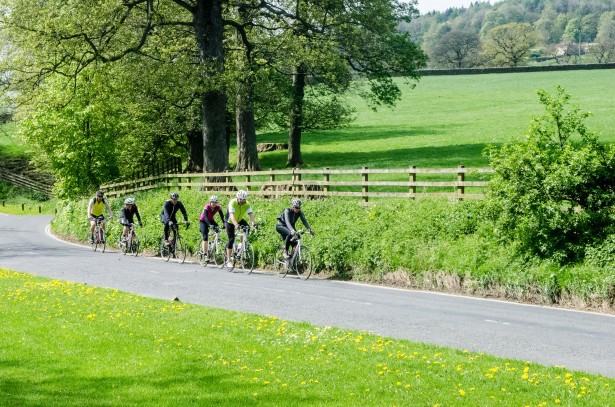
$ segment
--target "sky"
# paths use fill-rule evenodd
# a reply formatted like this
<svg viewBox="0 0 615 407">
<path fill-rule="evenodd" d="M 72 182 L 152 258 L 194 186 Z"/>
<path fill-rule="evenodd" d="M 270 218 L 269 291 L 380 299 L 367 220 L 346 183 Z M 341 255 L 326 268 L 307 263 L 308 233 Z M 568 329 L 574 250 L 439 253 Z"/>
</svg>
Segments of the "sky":
<svg viewBox="0 0 615 407">
<path fill-rule="evenodd" d="M 437 11 L 444 11 L 448 8 L 453 7 L 468 7 L 473 0 L 418 0 L 418 9 L 422 15 L 430 11 L 436 10 Z"/>
</svg>

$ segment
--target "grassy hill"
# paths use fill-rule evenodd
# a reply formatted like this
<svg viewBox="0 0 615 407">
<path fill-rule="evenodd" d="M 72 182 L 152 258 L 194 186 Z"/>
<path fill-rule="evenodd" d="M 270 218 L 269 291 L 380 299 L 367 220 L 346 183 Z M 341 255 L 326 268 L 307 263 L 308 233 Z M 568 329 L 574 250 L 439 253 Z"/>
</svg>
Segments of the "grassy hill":
<svg viewBox="0 0 615 407">
<path fill-rule="evenodd" d="M 377 168 L 417 166 L 422 167 L 488 166 L 488 161 L 481 153 L 488 144 L 503 144 L 523 136 L 533 116 L 543 113 L 535 90 L 542 88 L 551 92 L 557 84 L 563 86 L 583 111 L 591 111 L 593 115 L 587 122 L 590 129 L 599 132 L 603 141 L 615 143 L 615 100 L 607 94 L 615 85 L 615 70 L 579 71 L 423 77 L 414 90 L 402 84 L 403 98 L 394 109 L 382 108 L 375 113 L 358 97 L 351 98 L 350 103 L 357 108 L 357 120 L 353 127 L 340 130 L 310 132 L 303 135 L 302 153 L 306 168 L 347 167 L 358 168 L 362 166 Z M 282 168 L 286 161 L 286 150 L 261 154 L 262 168 Z M 287 133 L 266 133 L 258 135 L 258 142 L 287 142 Z M 231 160 L 236 156 L 233 150 Z"/>
</svg>

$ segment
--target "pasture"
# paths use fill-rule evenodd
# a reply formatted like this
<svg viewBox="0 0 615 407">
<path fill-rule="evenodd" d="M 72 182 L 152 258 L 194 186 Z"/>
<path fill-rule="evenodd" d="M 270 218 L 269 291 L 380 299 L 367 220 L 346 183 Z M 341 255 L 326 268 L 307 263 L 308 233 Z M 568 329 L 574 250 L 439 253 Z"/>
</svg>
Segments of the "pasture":
<svg viewBox="0 0 615 407">
<path fill-rule="evenodd" d="M 487 145 L 501 145 L 522 137 L 529 126 L 532 117 L 543 113 L 536 91 L 541 88 L 554 93 L 556 83 L 562 86 L 583 111 L 593 112 L 587 123 L 589 129 L 598 132 L 602 141 L 615 143 L 615 100 L 609 92 L 615 87 L 615 70 L 585 70 L 581 71 L 445 76 L 430 76 L 422 78 L 414 90 L 402 83 L 403 97 L 393 109 L 381 108 L 374 112 L 361 98 L 353 97 L 348 100 L 357 110 L 357 119 L 352 127 L 338 130 L 307 132 L 302 136 L 302 153 L 306 168 L 358 168 L 365 166 L 372 168 L 405 168 L 409 166 L 440 168 L 462 165 L 469 167 L 486 167 L 490 162 L 481 154 Z M 286 161 L 286 150 L 260 154 L 262 168 L 283 168 Z M 258 136 L 258 142 L 287 142 L 287 133 L 263 133 Z M 235 161 L 236 153 L 231 151 L 231 161 Z"/>
</svg>

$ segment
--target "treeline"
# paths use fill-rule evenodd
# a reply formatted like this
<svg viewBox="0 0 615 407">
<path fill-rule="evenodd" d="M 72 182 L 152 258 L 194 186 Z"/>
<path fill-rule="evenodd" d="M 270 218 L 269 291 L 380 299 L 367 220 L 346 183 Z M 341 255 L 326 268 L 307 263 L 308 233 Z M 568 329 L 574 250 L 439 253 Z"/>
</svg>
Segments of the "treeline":
<svg viewBox="0 0 615 407">
<path fill-rule="evenodd" d="M 412 3 L 393 0 L 328 1 L 304 0 L 250 0 L 239 2 L 227 0 L 96 0 L 31 2 L 27 0 L 0 0 L 0 76 L 6 97 L 14 110 L 20 133 L 40 164 L 49 167 L 57 179 L 56 192 L 61 197 L 81 195 L 138 167 L 153 165 L 170 157 L 181 157 L 188 171 L 226 171 L 233 160 L 237 170 L 258 170 L 260 166 L 256 148 L 257 129 L 285 129 L 290 137 L 286 166 L 301 166 L 301 133 L 307 128 L 326 128 L 349 124 L 354 110 L 344 102 L 344 94 L 353 91 L 366 98 L 373 106 L 394 104 L 401 96 L 393 75 L 418 80 L 418 70 L 426 65 L 425 53 L 396 27 L 417 14 Z M 229 158 L 232 137 L 236 137 L 237 157 Z M 353 86 L 355 79 L 362 79 L 361 86 Z"/>
<path fill-rule="evenodd" d="M 604 63 L 615 62 L 615 0 L 505 0 L 492 4 L 478 1 L 471 3 L 468 8 L 450 8 L 443 12 L 431 12 L 407 23 L 400 23 L 401 30 L 409 33 L 428 55 L 430 68 L 464 68 L 498 66 L 516 66 L 534 63 L 568 64 L 573 63 Z"/>
</svg>

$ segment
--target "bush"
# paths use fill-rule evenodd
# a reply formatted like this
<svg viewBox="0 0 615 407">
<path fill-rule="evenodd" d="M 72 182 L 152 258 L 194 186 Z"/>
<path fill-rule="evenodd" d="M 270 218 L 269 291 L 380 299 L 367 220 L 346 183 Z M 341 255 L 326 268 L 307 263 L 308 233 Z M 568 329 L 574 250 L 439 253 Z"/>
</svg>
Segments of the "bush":
<svg viewBox="0 0 615 407">
<path fill-rule="evenodd" d="M 615 147 L 600 144 L 595 134 L 587 130 L 583 122 L 590 114 L 579 112 L 578 107 L 568 108 L 570 96 L 558 85 L 556 95 L 550 95 L 544 90 L 538 90 L 540 102 L 546 109 L 545 115 L 534 119 L 527 133 L 527 142 L 505 146 L 500 149 L 491 148 L 488 153 L 496 173 L 490 184 L 489 203 L 498 236 L 507 243 L 516 242 L 521 252 L 547 259 L 552 259 L 561 265 L 582 260 L 586 247 L 598 245 L 614 230 L 615 218 L 613 207 L 615 203 Z"/>
</svg>

